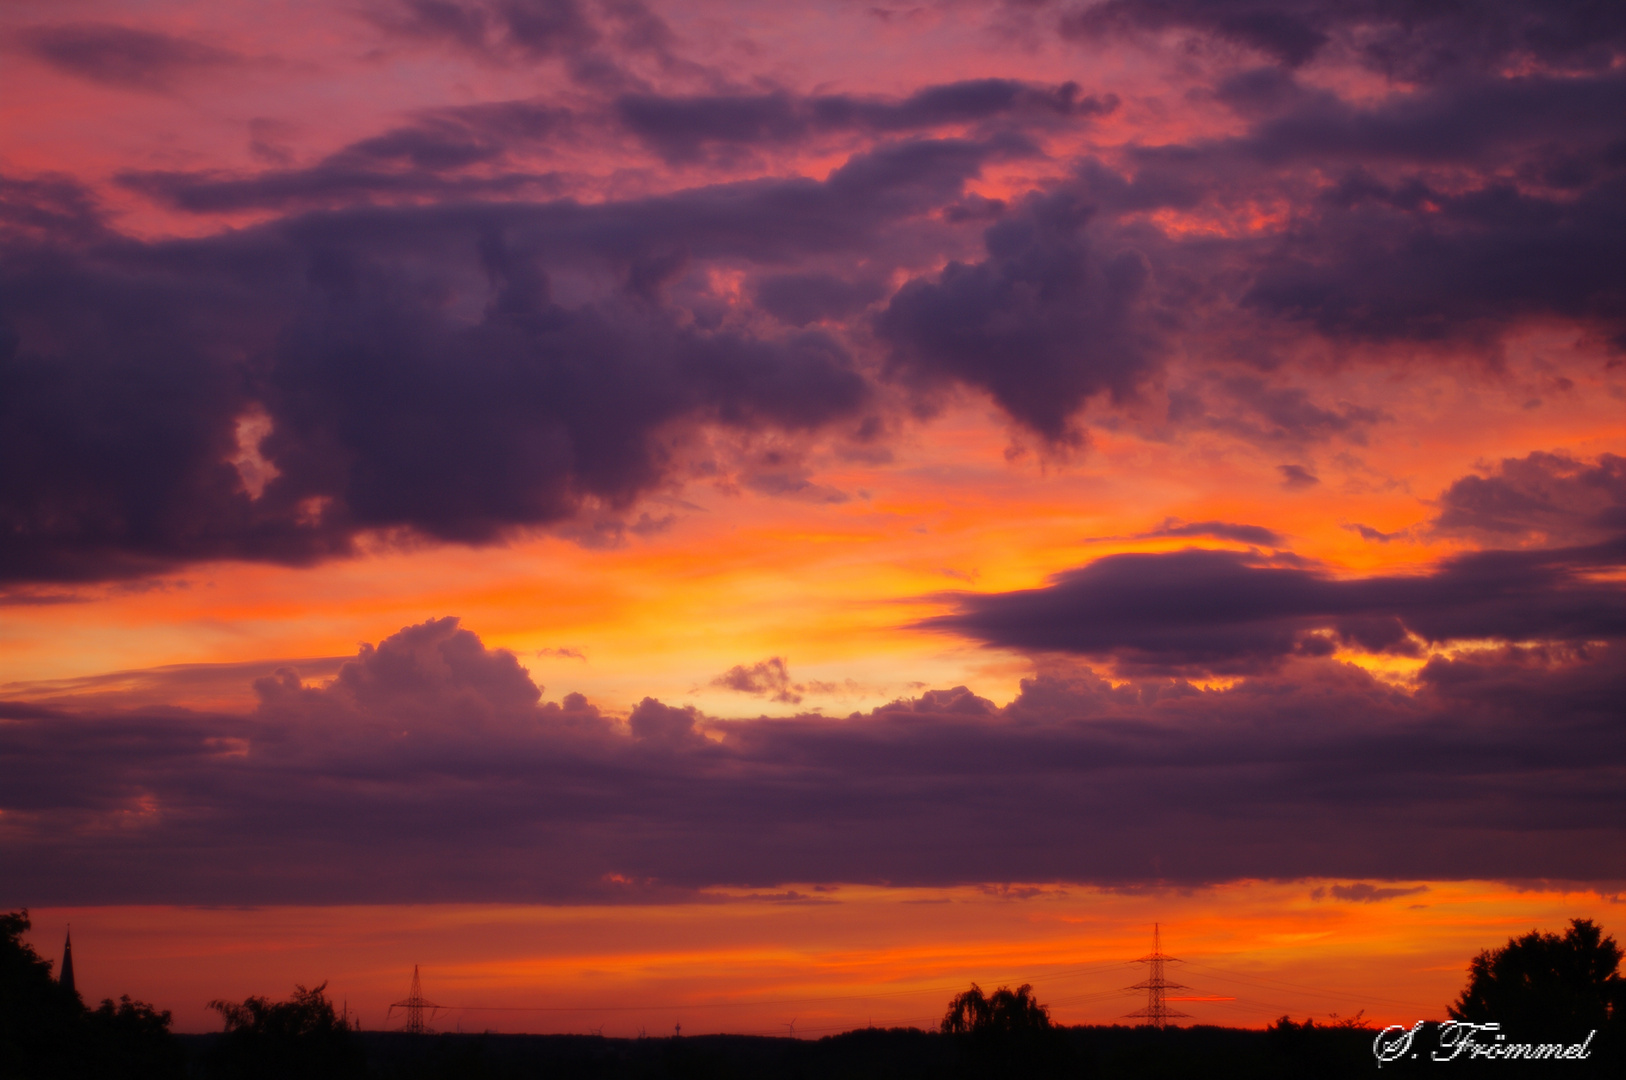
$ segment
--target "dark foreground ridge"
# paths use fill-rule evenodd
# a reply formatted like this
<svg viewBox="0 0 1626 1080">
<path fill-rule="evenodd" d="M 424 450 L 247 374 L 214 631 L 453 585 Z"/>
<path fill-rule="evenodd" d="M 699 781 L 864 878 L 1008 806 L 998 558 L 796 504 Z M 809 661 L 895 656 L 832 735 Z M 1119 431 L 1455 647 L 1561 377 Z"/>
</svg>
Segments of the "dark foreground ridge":
<svg viewBox="0 0 1626 1080">
<path fill-rule="evenodd" d="M 1613 1075 L 1620 1062 L 1610 1056 L 1613 1046 L 1593 1040 L 1589 1059 L 1535 1064 L 1495 1061 L 1428 1061 L 1438 1042 L 1433 1024 L 1417 1035 L 1418 1057 L 1378 1066 L 1373 1051 L 1376 1030 L 1283 1021 L 1262 1030 L 1200 1026 L 1160 1029 L 1149 1027 L 1054 1027 L 1034 1038 L 985 1039 L 910 1028 L 861 1029 L 813 1041 L 781 1037 L 722 1035 L 622 1039 L 585 1035 L 436 1034 L 419 1036 L 396 1032 L 363 1032 L 356 1035 L 365 1053 L 365 1070 L 341 1074 L 383 1080 L 513 1080 L 544 1077 L 550 1080 L 769 1080 L 904 1080 L 950 1078 L 1056 1078 L 1114 1080 L 1213 1078 L 1324 1078 L 1446 1075 L 1439 1070 L 1512 1076 L 1538 1075 L 1580 1077 Z M 194 1077 L 274 1075 L 248 1072 L 217 1073 L 207 1066 L 220 1035 L 181 1035 Z"/>
</svg>

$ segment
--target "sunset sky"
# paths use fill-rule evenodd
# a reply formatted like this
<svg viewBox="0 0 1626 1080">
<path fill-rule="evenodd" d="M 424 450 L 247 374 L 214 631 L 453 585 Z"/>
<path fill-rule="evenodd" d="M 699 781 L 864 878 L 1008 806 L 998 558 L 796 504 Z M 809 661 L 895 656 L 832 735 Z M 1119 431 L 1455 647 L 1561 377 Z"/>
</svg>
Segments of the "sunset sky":
<svg viewBox="0 0 1626 1080">
<path fill-rule="evenodd" d="M 321 983 L 375 1029 L 420 963 L 442 1027 L 531 1031 L 824 1033 L 869 1023 L 931 1025 L 965 985 L 1031 982 L 1059 1021 L 1109 1023 L 1145 1003 L 1127 991 L 1158 922 L 1195 1022 L 1258 1025 L 1280 1015 L 1441 1016 L 1477 950 L 1580 916 L 1626 931 L 1626 8 L 1592 1 L 1405 5 L 1384 0 L 952 0 L 774 3 L 757 0 L 10 0 L 0 18 L 0 910 L 31 909 L 36 947 L 54 959 L 71 922 L 81 991 L 150 999 L 189 1031 L 218 1026 L 205 1001 Z"/>
</svg>

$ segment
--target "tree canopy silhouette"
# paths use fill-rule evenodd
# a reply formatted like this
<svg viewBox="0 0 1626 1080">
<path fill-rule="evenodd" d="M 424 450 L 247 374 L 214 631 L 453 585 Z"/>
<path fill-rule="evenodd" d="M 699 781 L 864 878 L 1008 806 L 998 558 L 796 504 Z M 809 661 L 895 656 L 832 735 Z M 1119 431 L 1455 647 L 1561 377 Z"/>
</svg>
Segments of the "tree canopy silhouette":
<svg viewBox="0 0 1626 1080">
<path fill-rule="evenodd" d="M 1035 1000 L 1030 985 L 1024 984 L 1013 992 L 1007 987 L 1001 987 L 987 997 L 977 984 L 973 983 L 970 989 L 953 998 L 940 1026 L 945 1034 L 1012 1033 L 1048 1030 L 1051 1025 L 1048 1009 Z"/>
<path fill-rule="evenodd" d="M 78 1034 L 78 1028 L 84 1009 L 76 995 L 62 988 L 51 975 L 52 963 L 40 957 L 21 937 L 32 927 L 26 910 L 0 914 L 0 1076 L 44 1076 L 64 1067 Z"/>
<path fill-rule="evenodd" d="M 311 989 L 296 984 L 294 995 L 287 1001 L 273 1002 L 262 996 L 250 996 L 240 1003 L 214 999 L 208 1006 L 221 1014 L 225 1022 L 225 1036 L 210 1058 L 210 1074 L 223 1080 L 253 1080 L 289 1076 L 323 1080 L 366 1075 L 365 1054 L 354 1036 L 354 1029 L 325 996 L 326 982 Z"/>
<path fill-rule="evenodd" d="M 1573 919 L 1564 935 L 1535 931 L 1518 938 L 1510 938 L 1506 946 L 1481 952 L 1470 964 L 1468 984 L 1448 1011 L 1453 1019 L 1477 1023 L 1498 1022 L 1511 1037 L 1541 1039 L 1579 1039 L 1590 1030 L 1620 1029 L 1626 1019 L 1626 987 L 1618 971 L 1623 950 L 1589 919 Z"/>
<path fill-rule="evenodd" d="M 92 1077 L 105 1080 L 183 1076 L 183 1053 L 169 1031 L 171 1014 L 125 996 L 116 1004 L 108 998 L 94 1012 L 86 1009 L 79 996 L 52 977 L 52 965 L 21 938 L 32 926 L 26 909 L 0 914 L 0 1075 L 10 1080 Z"/>
</svg>

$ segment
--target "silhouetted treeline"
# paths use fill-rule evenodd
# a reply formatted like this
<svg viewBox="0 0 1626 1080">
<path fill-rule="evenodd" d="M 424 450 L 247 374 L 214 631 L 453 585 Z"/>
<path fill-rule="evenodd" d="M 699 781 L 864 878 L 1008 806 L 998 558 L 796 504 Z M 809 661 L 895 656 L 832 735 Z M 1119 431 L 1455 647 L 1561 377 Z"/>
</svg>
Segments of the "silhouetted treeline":
<svg viewBox="0 0 1626 1080">
<path fill-rule="evenodd" d="M 238 1003 L 215 999 L 209 1007 L 220 1013 L 225 1023 L 224 1033 L 210 1043 L 194 1071 L 211 1080 L 280 1080 L 285 1077 L 303 1080 L 359 1080 L 369 1075 L 366 1054 L 347 1018 L 340 1017 L 325 996 L 326 982 L 310 989 L 298 984 L 291 999 L 278 1003 L 256 995 Z"/>
<path fill-rule="evenodd" d="M 78 994 L 52 978 L 52 965 L 21 939 L 31 926 L 26 910 L 0 914 L 0 1077 L 11 1080 L 163 1080 L 184 1075 L 185 1051 L 170 1031 L 170 1014 L 124 996 L 117 1002 L 105 999 L 96 1010 L 86 1009 Z"/>
<path fill-rule="evenodd" d="M 1496 1075 L 1611 1076 L 1623 1074 L 1621 949 L 1589 920 L 1575 920 L 1564 935 L 1533 932 L 1472 960 L 1467 987 L 1450 1010 L 1456 1029 L 1433 1022 L 1380 1032 L 1357 1019 L 1328 1025 L 1282 1018 L 1262 1031 L 1194 1025 L 1186 1028 L 1057 1026 L 1027 985 L 986 994 L 975 984 L 951 1000 L 938 1030 L 868 1028 L 817 1040 L 721 1035 L 631 1040 L 592 1036 L 432 1035 L 359 1031 L 334 1009 L 322 984 L 279 1002 L 263 997 L 209 1003 L 224 1020 L 224 1031 L 207 1035 L 172 1035 L 169 1014 L 125 997 L 91 1010 L 51 975 L 51 965 L 20 939 L 30 926 L 26 911 L 0 915 L 0 1080 L 183 1080 L 516 1080 L 538 1076 L 555 1080 L 867 1080 L 1002 1080 L 1145 1080 L 1247 1077 L 1251 1080 L 1436 1075 L 1441 1068 L 1492 1067 Z M 1481 1047 L 1538 1042 L 1573 1049 L 1594 1030 L 1585 1054 L 1538 1062 L 1435 1060 L 1469 1024 L 1501 1024 L 1475 1034 Z M 1380 1069 L 1376 1051 L 1381 1045 L 1393 1051 Z"/>
</svg>

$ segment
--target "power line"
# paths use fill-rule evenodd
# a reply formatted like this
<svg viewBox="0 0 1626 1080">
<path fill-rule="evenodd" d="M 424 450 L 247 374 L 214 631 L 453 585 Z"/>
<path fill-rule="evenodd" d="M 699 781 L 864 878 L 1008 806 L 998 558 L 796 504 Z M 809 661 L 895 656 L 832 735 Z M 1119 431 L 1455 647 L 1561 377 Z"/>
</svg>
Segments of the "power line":
<svg viewBox="0 0 1626 1080">
<path fill-rule="evenodd" d="M 577 1014 L 756 1009 L 780 1006 L 800 1006 L 914 997 L 957 991 L 964 983 L 944 984 L 897 990 L 739 1001 L 645 1003 L 629 1005 L 522 1006 L 469 1005 L 438 1005 L 423 999 L 416 965 L 411 993 L 407 999 L 390 1006 L 407 1010 L 407 1031 L 428 1031 L 423 1019 L 424 1011 Z M 1147 992 L 1147 1006 L 1127 1015 L 1164 1028 L 1169 1020 L 1192 1017 L 1169 1007 L 1169 991 L 1190 989 L 1166 978 L 1165 963 L 1187 963 L 1161 952 L 1160 924 L 1155 924 L 1153 953 L 1133 960 L 1088 962 L 1034 976 L 982 979 L 987 982 L 1055 983 L 1136 963 L 1148 965 L 1148 979 L 1124 989 Z M 1429 1008 L 1421 1003 L 1325 989 L 1290 982 L 1236 973 L 1210 965 L 1190 961 L 1190 966 L 1222 982 L 1252 983 L 1268 990 L 1285 990 L 1343 1001 L 1356 1000 L 1418 1008 Z M 1101 1001 L 1123 993 L 1123 988 L 1069 994 L 1050 1000 L 1053 1006 L 1076 1006 Z M 1255 1008 L 1292 1011 L 1291 1007 L 1254 998 L 1241 998 L 1233 1000 L 1205 1002 L 1230 1012 Z M 797 1024 L 798 1033 L 848 1030 L 846 1026 L 807 1027 Z M 914 1017 L 892 1021 L 891 1026 L 934 1022 L 934 1017 Z"/>
<path fill-rule="evenodd" d="M 824 995 L 794 998 L 702 1003 L 691 1002 L 601 1006 L 517 1006 L 445 1005 L 437 1007 L 449 1011 L 494 1011 L 575 1013 L 584 1012 L 622 1012 L 688 1010 L 700 1008 L 746 1008 L 766 1006 L 815 1004 L 827 1002 L 856 1001 L 951 992 L 962 988 L 964 984 L 959 982 L 911 989 L 840 995 Z M 1031 983 L 1049 982 L 1074 977 L 1092 970 L 1123 966 L 1134 961 L 1101 961 L 1031 978 L 1013 977 L 986 981 L 993 982 L 1025 981 Z"/>
<path fill-rule="evenodd" d="M 1333 991 L 1286 981 L 1236 973 L 1220 968 L 1191 961 L 1190 965 L 1193 969 L 1209 972 L 1222 981 L 1248 982 L 1274 989 L 1287 989 L 1318 996 L 1346 1000 L 1352 998 L 1385 1004 L 1419 1008 L 1435 1008 L 1436 1006 L 1419 1002 L 1388 998 L 1366 993 L 1357 994 L 1344 991 Z"/>
</svg>

